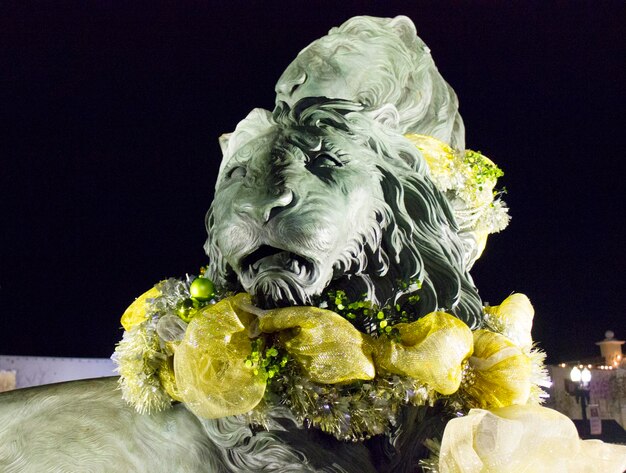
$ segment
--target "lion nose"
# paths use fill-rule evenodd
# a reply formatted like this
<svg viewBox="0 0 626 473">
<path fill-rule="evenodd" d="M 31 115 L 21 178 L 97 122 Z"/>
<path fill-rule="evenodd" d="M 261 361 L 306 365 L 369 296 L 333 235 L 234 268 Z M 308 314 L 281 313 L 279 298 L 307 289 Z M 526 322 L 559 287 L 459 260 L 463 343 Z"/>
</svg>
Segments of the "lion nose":
<svg viewBox="0 0 626 473">
<path fill-rule="evenodd" d="M 287 78 L 283 81 L 279 80 L 276 88 L 278 93 L 289 97 L 303 84 L 306 82 L 307 78 L 306 72 L 302 72 L 294 78 Z"/>
<path fill-rule="evenodd" d="M 249 215 L 262 221 L 262 223 L 267 223 L 282 211 L 291 206 L 295 203 L 294 194 L 290 189 L 284 189 L 282 190 L 277 190 L 263 199 L 253 203 L 247 203 L 236 205 L 236 210 L 241 213 Z"/>
</svg>

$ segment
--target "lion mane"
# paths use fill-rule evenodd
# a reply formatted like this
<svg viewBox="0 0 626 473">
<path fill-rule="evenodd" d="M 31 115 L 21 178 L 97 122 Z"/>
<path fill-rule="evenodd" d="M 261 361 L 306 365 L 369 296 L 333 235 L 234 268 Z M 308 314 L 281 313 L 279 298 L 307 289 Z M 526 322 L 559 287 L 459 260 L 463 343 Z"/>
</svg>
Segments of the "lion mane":
<svg viewBox="0 0 626 473">
<path fill-rule="evenodd" d="M 255 110 L 239 125 L 226 144 L 223 160 L 217 182 L 215 199 L 206 217 L 208 236 L 205 249 L 211 261 L 208 276 L 225 290 L 241 290 L 241 283 L 233 268 L 225 260 L 221 242 L 216 232 L 216 208 L 220 207 L 220 219 L 231 214 L 221 207 L 233 204 L 220 199 L 221 187 L 231 160 L 240 150 L 258 140 L 271 141 L 271 151 L 264 151 L 264 159 L 272 167 L 274 176 L 280 176 L 289 154 L 308 153 L 321 141 L 331 142 L 338 137 L 351 144 L 350 150 L 366 157 L 368 164 L 376 175 L 372 191 L 376 204 L 365 228 L 356 228 L 341 254 L 333 263 L 333 274 L 321 290 L 307 298 L 291 299 L 307 304 L 315 304 L 326 290 L 341 289 L 354 297 L 367 293 L 367 298 L 377 304 L 402 304 L 409 295 L 419 295 L 419 302 L 412 308 L 417 318 L 435 310 L 447 310 L 474 328 L 481 322 L 482 304 L 472 280 L 463 263 L 463 247 L 449 202 L 430 180 L 426 161 L 415 146 L 398 132 L 398 115 L 394 107 L 384 107 L 375 111 L 367 111 L 363 105 L 349 101 L 307 97 L 290 108 L 280 104 L 271 116 L 267 111 Z M 285 286 L 281 283 L 281 290 L 272 297 L 265 294 L 255 294 L 264 305 L 279 303 L 276 299 L 285 299 Z M 276 186 L 276 182 L 257 182 L 258 187 Z M 417 282 L 407 289 L 401 282 Z M 291 238 L 288 232 L 279 236 L 284 240 Z M 259 196 L 270 190 L 259 188 Z M 301 204 L 301 211 L 307 210 L 305 202 Z"/>
<path fill-rule="evenodd" d="M 277 102 L 283 101 L 290 105 L 307 96 L 322 96 L 361 103 L 367 110 L 375 110 L 387 104 L 393 104 L 399 112 L 398 130 L 403 134 L 411 133 L 429 135 L 449 144 L 455 149 L 463 150 L 465 146 L 465 131 L 463 121 L 459 113 L 457 96 L 438 71 L 427 45 L 417 36 L 415 26 L 411 20 L 405 16 L 382 18 L 359 16 L 350 19 L 341 25 L 330 30 L 328 34 L 307 46 L 287 68 L 276 84 Z"/>
</svg>

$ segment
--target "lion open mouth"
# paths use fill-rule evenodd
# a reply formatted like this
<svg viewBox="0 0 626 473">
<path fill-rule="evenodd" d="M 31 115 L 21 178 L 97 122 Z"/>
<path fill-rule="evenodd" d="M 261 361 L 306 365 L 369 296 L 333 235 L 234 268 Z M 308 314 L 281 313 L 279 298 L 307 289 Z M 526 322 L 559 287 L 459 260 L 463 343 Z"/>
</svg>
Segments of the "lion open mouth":
<svg viewBox="0 0 626 473">
<path fill-rule="evenodd" d="M 301 280 L 305 281 L 311 279 L 315 272 L 315 267 L 312 261 L 298 254 L 285 250 L 267 245 L 262 245 L 241 260 L 241 272 L 249 281 L 253 281 L 262 273 L 269 271 L 281 273 L 286 271 Z"/>
</svg>

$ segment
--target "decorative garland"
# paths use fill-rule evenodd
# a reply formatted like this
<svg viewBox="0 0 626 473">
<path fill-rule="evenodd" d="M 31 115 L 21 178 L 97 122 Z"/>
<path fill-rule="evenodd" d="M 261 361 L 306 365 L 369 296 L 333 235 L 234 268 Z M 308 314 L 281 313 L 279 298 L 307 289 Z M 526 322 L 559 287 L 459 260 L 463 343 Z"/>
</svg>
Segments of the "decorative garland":
<svg viewBox="0 0 626 473">
<path fill-rule="evenodd" d="M 399 307 L 375 307 L 365 301 L 349 301 L 343 292 L 330 292 L 320 307 L 299 307 L 263 311 L 252 306 L 248 295 L 216 294 L 212 282 L 201 276 L 183 280 L 169 279 L 161 282 L 136 300 L 123 315 L 124 336 L 117 346 L 113 358 L 118 367 L 123 398 L 143 414 L 167 409 L 173 401 L 183 401 L 196 414 L 207 418 L 244 413 L 252 423 L 261 424 L 272 407 L 285 404 L 304 426 L 314 426 L 342 440 L 360 441 L 378 434 L 389 434 L 396 422 L 399 409 L 406 405 L 432 405 L 439 399 L 455 411 L 539 402 L 547 378 L 543 365 L 544 355 L 532 346 L 530 335 L 533 311 L 525 295 L 513 294 L 498 307 L 485 307 L 486 327 L 473 332 L 453 315 L 436 312 L 417 320 Z M 364 320 L 376 328 L 369 335 L 356 330 L 351 323 Z M 220 374 L 212 364 L 212 352 L 226 364 Z M 307 344 L 298 340 L 311 335 L 319 338 L 318 342 Z M 317 325 L 325 326 L 328 332 L 318 332 Z M 319 346 L 313 353 L 308 345 Z M 305 320 L 315 321 L 307 327 Z"/>
<path fill-rule="evenodd" d="M 504 175 L 503 171 L 492 161 L 481 153 L 470 150 L 462 152 L 454 149 L 445 143 L 427 135 L 409 134 L 404 136 L 416 146 L 427 162 L 433 183 L 448 199 L 459 227 L 459 233 L 465 248 L 464 260 L 468 270 L 483 252 L 489 234 L 500 232 L 507 227 L 510 220 L 506 203 L 501 198 L 506 192 L 505 188 L 498 190 L 496 186 L 498 178 Z"/>
<path fill-rule="evenodd" d="M 431 177 L 437 188 L 447 196 L 453 204 L 455 216 L 461 227 L 473 232 L 484 234 L 496 233 L 505 229 L 509 222 L 508 208 L 500 197 L 507 192 L 505 188 L 499 190 L 495 187 L 498 179 L 504 175 L 503 171 L 492 161 L 481 153 L 476 151 L 468 150 L 462 153 L 452 148 L 445 143 L 426 135 L 409 134 L 404 136 L 415 145 L 427 161 Z"/>
</svg>

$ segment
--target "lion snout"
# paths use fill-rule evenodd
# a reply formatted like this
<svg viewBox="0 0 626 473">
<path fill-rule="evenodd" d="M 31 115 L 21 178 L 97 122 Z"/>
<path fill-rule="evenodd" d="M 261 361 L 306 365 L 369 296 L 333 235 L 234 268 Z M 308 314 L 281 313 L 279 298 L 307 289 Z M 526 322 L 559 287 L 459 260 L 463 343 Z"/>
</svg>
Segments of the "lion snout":
<svg viewBox="0 0 626 473">
<path fill-rule="evenodd" d="M 273 219 L 282 211 L 293 206 L 296 200 L 294 192 L 288 188 L 282 188 L 284 189 L 272 192 L 266 192 L 264 196 L 253 199 L 248 199 L 241 201 L 237 201 L 233 203 L 233 207 L 236 212 L 241 215 L 252 218 L 261 223 L 266 223 Z"/>
</svg>

